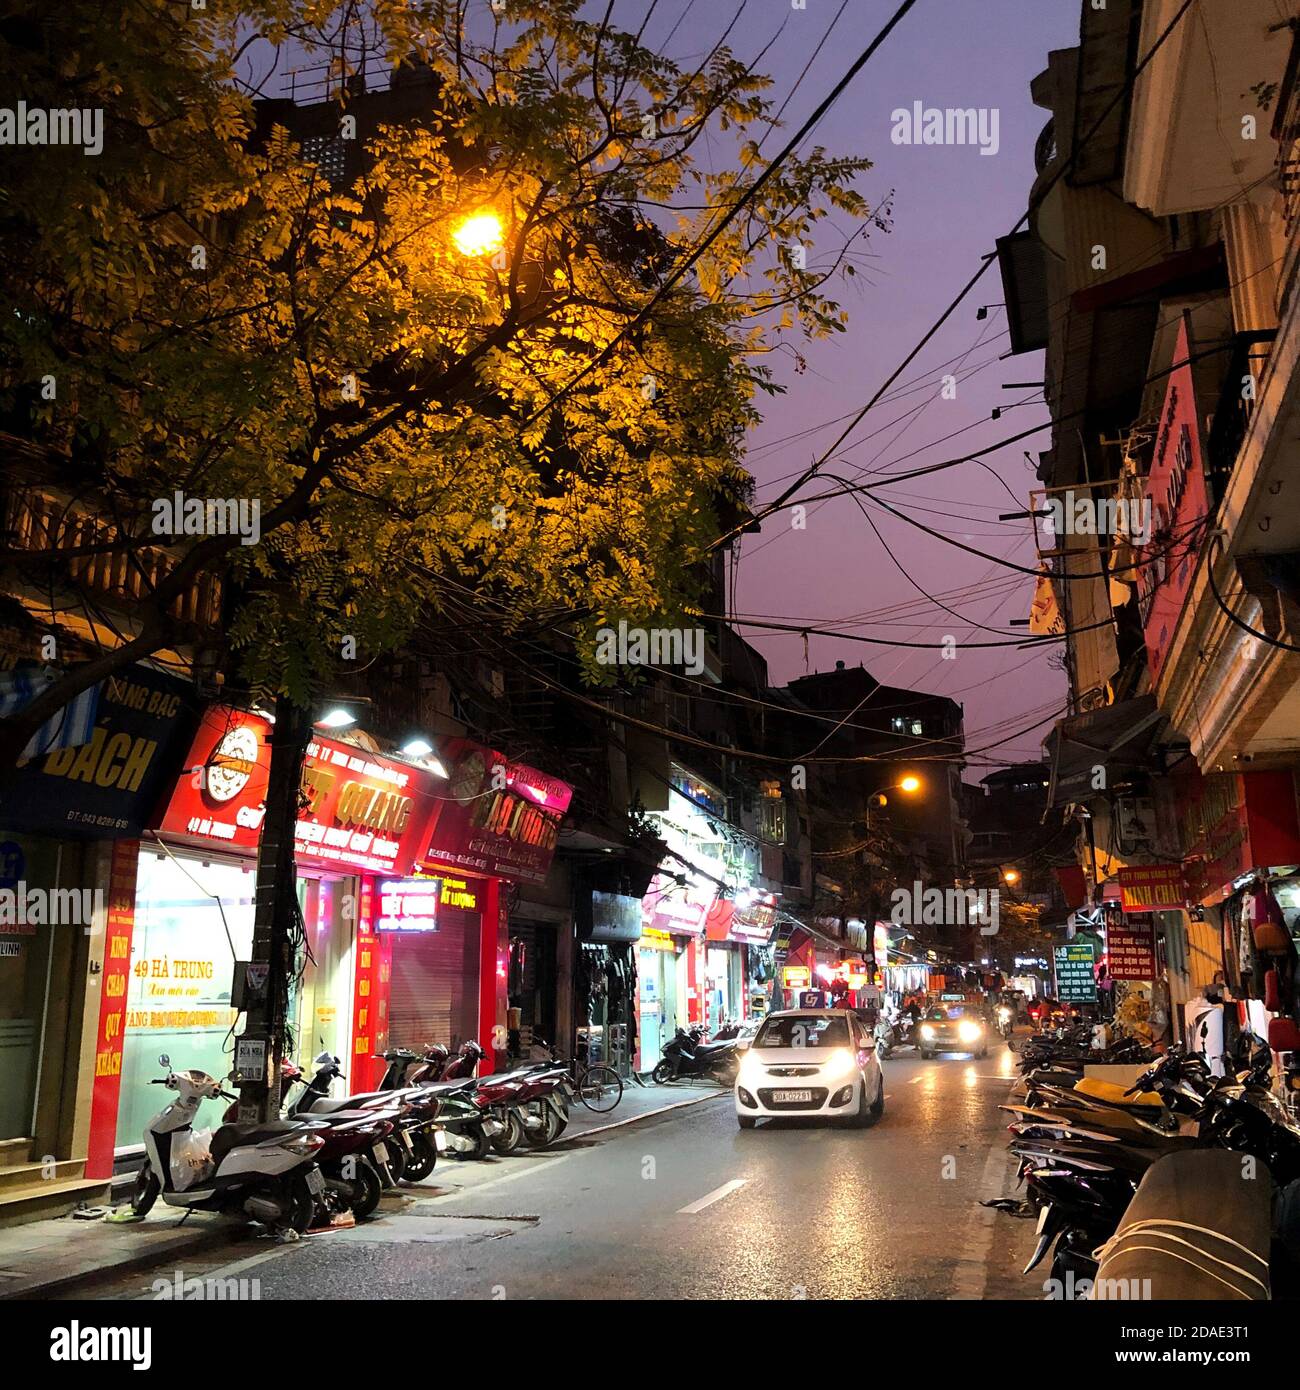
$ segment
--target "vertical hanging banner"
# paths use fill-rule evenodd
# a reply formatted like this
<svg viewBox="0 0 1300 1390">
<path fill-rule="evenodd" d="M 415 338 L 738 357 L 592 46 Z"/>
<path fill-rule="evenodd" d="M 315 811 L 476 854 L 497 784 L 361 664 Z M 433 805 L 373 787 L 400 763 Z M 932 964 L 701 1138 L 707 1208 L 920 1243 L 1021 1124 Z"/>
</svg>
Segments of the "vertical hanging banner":
<svg viewBox="0 0 1300 1390">
<path fill-rule="evenodd" d="M 112 1176 L 119 1101 L 126 1007 L 129 981 L 134 920 L 139 840 L 115 840 L 112 846 L 100 981 L 101 995 L 95 1046 L 89 1137 L 85 1176 L 92 1179 L 107 1179 Z"/>
<path fill-rule="evenodd" d="M 1107 927 L 1107 965 L 1111 978 L 1120 981 L 1145 981 L 1157 979 L 1158 974 L 1156 955 L 1156 934 L 1154 916 L 1150 913 L 1128 913 L 1116 924 Z"/>
</svg>

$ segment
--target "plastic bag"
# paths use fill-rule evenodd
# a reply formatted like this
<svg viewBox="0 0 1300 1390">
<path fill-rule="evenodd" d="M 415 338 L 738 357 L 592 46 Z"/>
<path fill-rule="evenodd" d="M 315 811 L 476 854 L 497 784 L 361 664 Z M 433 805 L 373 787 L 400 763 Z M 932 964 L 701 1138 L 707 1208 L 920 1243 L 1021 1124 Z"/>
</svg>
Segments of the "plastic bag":
<svg viewBox="0 0 1300 1390">
<path fill-rule="evenodd" d="M 175 1190 L 185 1190 L 195 1185 L 209 1174 L 212 1168 L 210 1148 L 212 1129 L 204 1129 L 176 1135 L 171 1145 L 170 1162 L 172 1185 Z"/>
</svg>

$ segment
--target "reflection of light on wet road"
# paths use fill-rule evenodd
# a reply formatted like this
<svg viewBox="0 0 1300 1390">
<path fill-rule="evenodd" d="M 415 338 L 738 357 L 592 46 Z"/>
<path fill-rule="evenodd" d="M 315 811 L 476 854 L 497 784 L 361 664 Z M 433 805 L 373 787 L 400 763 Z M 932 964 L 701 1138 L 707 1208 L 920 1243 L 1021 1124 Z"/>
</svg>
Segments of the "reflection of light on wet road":
<svg viewBox="0 0 1300 1390">
<path fill-rule="evenodd" d="M 979 1080 L 979 1075 L 974 1064 L 967 1066 L 963 1073 L 963 1081 L 968 1089 L 977 1085 Z"/>
</svg>

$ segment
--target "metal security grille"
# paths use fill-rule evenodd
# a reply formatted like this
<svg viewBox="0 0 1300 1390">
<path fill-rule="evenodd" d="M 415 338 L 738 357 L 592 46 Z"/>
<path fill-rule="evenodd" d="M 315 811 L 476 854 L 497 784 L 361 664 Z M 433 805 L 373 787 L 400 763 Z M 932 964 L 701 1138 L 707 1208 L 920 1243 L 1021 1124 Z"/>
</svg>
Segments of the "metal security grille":
<svg viewBox="0 0 1300 1390">
<path fill-rule="evenodd" d="M 442 907 L 438 917 L 438 931 L 427 933 L 409 933 L 398 936 L 393 943 L 389 1009 L 389 1045 L 418 1049 L 430 1043 L 441 1043 L 452 1048 L 477 1035 L 479 956 L 481 916 Z"/>
</svg>

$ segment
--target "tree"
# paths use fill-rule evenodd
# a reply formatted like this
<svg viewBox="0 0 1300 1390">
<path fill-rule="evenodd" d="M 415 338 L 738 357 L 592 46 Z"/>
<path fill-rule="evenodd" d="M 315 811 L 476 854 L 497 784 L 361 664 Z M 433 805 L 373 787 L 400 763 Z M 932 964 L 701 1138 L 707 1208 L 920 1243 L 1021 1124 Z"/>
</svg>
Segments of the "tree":
<svg viewBox="0 0 1300 1390">
<path fill-rule="evenodd" d="M 767 176 L 760 135 L 772 122 L 765 80 L 719 43 L 696 68 L 683 68 L 611 22 L 612 4 L 592 23 L 579 0 L 505 0 L 487 10 L 445 0 L 383 0 L 340 6 L 308 0 L 210 0 L 199 10 L 167 0 L 126 0 L 110 12 L 87 0 L 69 0 L 34 17 L 4 21 L 0 81 L 29 104 L 104 111 L 103 152 L 37 146 L 3 163 L 0 228 L 9 274 L 0 297 L 0 402 L 10 430 L 44 451 L 45 477 L 66 511 L 111 519 L 112 533 L 70 545 L 71 526 L 51 525 L 43 546 L 4 551 L 8 571 L 37 565 L 52 590 L 76 590 L 74 561 L 89 550 L 115 553 L 148 579 L 142 599 L 117 616 L 118 641 L 60 667 L 58 680 L 0 728 L 0 766 L 12 765 L 36 728 L 81 690 L 160 650 L 208 647 L 212 664 L 258 694 L 298 709 L 467 594 L 505 626 L 576 613 L 589 673 L 599 678 L 590 638 L 604 622 L 675 620 L 689 612 L 722 500 L 744 497 L 743 440 L 759 392 L 776 390 L 764 358 L 782 331 L 825 336 L 843 325 L 825 282 L 851 261 L 872 214 L 853 182 L 869 163 L 812 150 Z M 375 131 L 343 183 L 280 126 L 259 126 L 257 99 L 266 78 L 304 58 L 328 63 L 337 140 L 354 136 L 364 74 L 375 57 L 393 80 L 430 72 L 429 102 L 413 119 Z M 176 602 L 204 578 L 220 581 L 227 606 L 219 634 L 176 615 Z M 258 882 L 271 888 L 288 829 L 268 813 Z M 733 141 L 734 167 L 706 172 L 694 160 L 706 132 Z M 297 738 L 275 740 L 274 784 L 310 727 L 296 718 Z M 851 220 L 847 234 L 819 232 L 832 209 Z M 159 569 L 141 558 L 164 546 Z"/>
<path fill-rule="evenodd" d="M 766 82 L 721 46 L 688 71 L 609 24 L 581 20 L 579 3 L 509 4 L 484 34 L 471 33 L 457 4 L 374 3 L 365 15 L 298 0 L 183 8 L 164 0 L 131 0 L 106 22 L 102 7 L 78 0 L 5 30 L 4 86 L 29 102 L 104 108 L 103 154 L 48 148 L 5 161 L 1 232 L 11 273 L 0 301 L 0 370 L 13 429 L 46 449 L 50 486 L 114 522 L 118 532 L 92 546 L 132 553 L 168 541 L 173 561 L 122 627 L 122 642 L 74 665 L 0 734 L 0 755 L 11 762 L 35 728 L 79 690 L 138 659 L 200 636 L 168 610 L 205 573 L 221 577 L 230 599 L 226 657 L 253 688 L 306 702 L 314 688 L 394 647 L 449 589 L 471 589 L 507 616 L 579 609 L 593 630 L 615 612 L 631 621 L 681 613 L 690 600 L 702 549 L 716 534 L 714 499 L 744 492 L 741 450 L 757 391 L 774 389 L 764 361 L 774 327 L 829 334 L 843 318 L 822 287 L 862 228 L 812 270 L 793 254 L 832 207 L 860 219 L 868 210 L 851 183 L 868 161 L 830 159 L 819 149 L 787 163 L 679 280 L 673 271 L 726 209 L 745 199 L 764 163 L 749 130 L 767 121 Z M 428 64 L 439 92 L 420 120 L 381 132 L 352 185 L 334 187 L 280 128 L 256 146 L 248 74 L 287 63 L 290 51 L 327 52 L 345 73 L 365 42 L 403 70 Z M 187 502 L 226 499 L 257 508 L 258 535 L 172 534 L 168 503 L 179 489 Z M 69 583 L 67 537 L 51 533 L 44 553 L 6 551 L 8 565 L 42 563 L 54 583 Z M 703 173 L 693 152 L 711 126 L 737 140 L 735 169 Z M 358 97 L 345 81 L 333 92 L 342 136 Z M 480 248 L 462 237 L 469 215 L 490 233 Z"/>
</svg>

